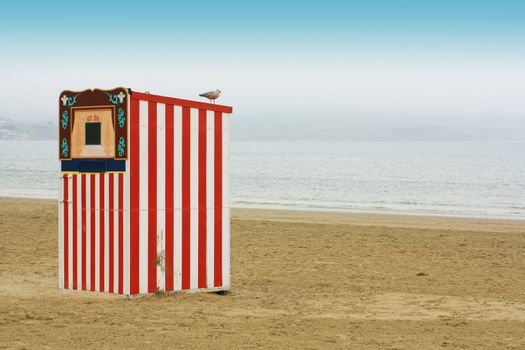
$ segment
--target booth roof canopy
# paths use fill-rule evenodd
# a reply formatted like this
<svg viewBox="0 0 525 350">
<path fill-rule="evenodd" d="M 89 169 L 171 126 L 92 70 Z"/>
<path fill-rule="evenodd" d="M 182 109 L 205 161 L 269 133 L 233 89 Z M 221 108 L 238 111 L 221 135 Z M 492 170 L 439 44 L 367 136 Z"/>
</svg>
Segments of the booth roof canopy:
<svg viewBox="0 0 525 350">
<path fill-rule="evenodd" d="M 137 92 L 130 89 L 129 91 L 132 99 L 140 100 L 149 101 L 167 104 L 171 104 L 179 106 L 210 110 L 229 114 L 232 113 L 233 109 L 231 106 L 227 106 L 208 103 L 176 98 L 146 93 Z"/>
</svg>

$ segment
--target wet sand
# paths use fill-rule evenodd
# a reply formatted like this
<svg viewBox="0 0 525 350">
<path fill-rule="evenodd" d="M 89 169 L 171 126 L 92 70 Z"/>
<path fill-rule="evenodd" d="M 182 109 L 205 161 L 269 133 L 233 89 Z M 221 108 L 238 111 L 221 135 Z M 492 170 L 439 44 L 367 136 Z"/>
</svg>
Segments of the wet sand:
<svg viewBox="0 0 525 350">
<path fill-rule="evenodd" d="M 294 348 L 309 349 L 332 348 L 425 349 L 459 348 L 465 349 L 524 349 L 525 343 L 525 221 L 494 220 L 384 215 L 321 213 L 238 209 L 232 211 L 232 291 L 224 296 L 213 293 L 158 295 L 129 299 L 120 296 L 57 290 L 57 204 L 53 201 L 0 198 L 0 348 Z"/>
</svg>

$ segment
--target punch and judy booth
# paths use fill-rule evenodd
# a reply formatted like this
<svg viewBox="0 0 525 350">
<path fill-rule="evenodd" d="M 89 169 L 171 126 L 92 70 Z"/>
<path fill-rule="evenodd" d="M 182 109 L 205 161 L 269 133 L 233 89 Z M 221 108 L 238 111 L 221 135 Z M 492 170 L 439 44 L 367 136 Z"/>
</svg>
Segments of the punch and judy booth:
<svg viewBox="0 0 525 350">
<path fill-rule="evenodd" d="M 230 223 L 229 192 L 229 115 L 232 111 L 231 107 L 136 92 L 125 88 L 117 88 L 112 90 L 63 91 L 59 97 L 59 140 L 58 151 L 61 164 L 59 209 L 59 287 L 65 289 L 95 291 L 133 295 L 164 291 L 194 290 L 213 291 L 228 290 L 230 285 Z"/>
</svg>

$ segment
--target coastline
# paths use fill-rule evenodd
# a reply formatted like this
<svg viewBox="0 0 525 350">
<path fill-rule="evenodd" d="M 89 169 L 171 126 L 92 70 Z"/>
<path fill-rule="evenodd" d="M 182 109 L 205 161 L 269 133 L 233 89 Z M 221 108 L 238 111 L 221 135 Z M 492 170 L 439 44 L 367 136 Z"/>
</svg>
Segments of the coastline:
<svg viewBox="0 0 525 350">
<path fill-rule="evenodd" d="M 278 212 L 295 213 L 286 216 L 291 217 L 305 218 L 309 216 L 308 213 L 313 214 L 318 214 L 329 219 L 346 216 L 361 217 L 365 218 L 369 216 L 378 217 L 399 217 L 420 218 L 447 219 L 495 221 L 502 221 L 521 222 L 525 223 L 525 217 L 521 217 L 490 215 L 469 215 L 438 213 L 430 213 L 423 211 L 405 211 L 383 210 L 374 210 L 358 209 L 352 210 L 320 208 L 290 207 L 284 206 L 252 205 L 246 206 L 232 205 L 232 211 L 239 211 L 248 213 L 256 211 L 278 213 Z M 10 195 L 0 194 L 0 200 L 19 200 L 56 201 L 57 199 L 46 197 L 38 197 L 19 195 Z"/>
<path fill-rule="evenodd" d="M 504 219 L 482 218 L 439 216 L 428 216 L 422 215 L 400 214 L 362 213 L 307 211 L 296 210 L 264 209 L 232 208 L 232 220 L 253 220 L 283 222 L 312 223 L 315 224 L 338 224 L 363 226 L 400 227 L 422 229 L 433 229 L 470 231 L 497 232 L 520 232 L 525 233 L 525 221 L 516 219 Z"/>
</svg>

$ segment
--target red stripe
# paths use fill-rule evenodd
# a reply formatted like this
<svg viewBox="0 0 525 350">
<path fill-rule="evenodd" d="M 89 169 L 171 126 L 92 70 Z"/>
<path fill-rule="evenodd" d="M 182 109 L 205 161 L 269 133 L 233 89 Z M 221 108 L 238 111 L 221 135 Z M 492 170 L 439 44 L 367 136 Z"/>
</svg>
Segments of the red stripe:
<svg viewBox="0 0 525 350">
<path fill-rule="evenodd" d="M 166 244 L 165 251 L 166 257 L 165 272 L 166 290 L 171 292 L 174 288 L 174 273 L 173 269 L 174 237 L 174 105 L 166 105 L 166 115 L 165 117 L 166 133 L 165 137 L 166 141 L 165 157 L 166 161 L 165 172 L 165 195 L 166 221 L 165 225 L 166 229 Z"/>
<path fill-rule="evenodd" d="M 215 134 L 214 139 L 215 145 L 214 149 L 215 153 L 214 164 L 214 211 L 214 283 L 215 287 L 222 286 L 222 217 L 222 134 L 222 113 L 219 112 L 215 112 Z"/>
<path fill-rule="evenodd" d="M 99 219 L 100 223 L 100 231 L 99 240 L 100 246 L 99 255 L 100 257 L 99 274 L 100 279 L 99 284 L 99 290 L 104 292 L 105 288 L 104 280 L 105 274 L 104 275 L 105 261 L 105 237 L 104 239 L 105 231 L 105 208 L 104 204 L 105 194 L 105 174 L 100 172 L 100 206 L 99 204 L 100 210 L 100 215 Z"/>
<path fill-rule="evenodd" d="M 118 186 L 119 190 L 118 201 L 118 241 L 119 267 L 119 275 L 118 280 L 119 284 L 118 291 L 119 294 L 123 294 L 123 290 L 124 284 L 123 280 L 124 248 L 124 244 L 123 240 L 124 236 L 124 199 L 123 201 L 124 193 L 124 178 L 123 173 L 118 173 Z"/>
<path fill-rule="evenodd" d="M 90 177 L 90 229 L 91 233 L 90 238 L 91 236 L 90 247 L 90 290 L 93 291 L 95 290 L 95 174 L 91 174 Z"/>
<path fill-rule="evenodd" d="M 64 236 L 64 250 L 63 248 L 64 256 L 64 287 L 65 289 L 69 288 L 69 281 L 68 277 L 69 271 L 69 258 L 68 260 L 69 246 L 68 248 L 69 241 L 68 237 L 69 231 L 68 224 L 69 226 L 68 207 L 69 203 L 68 182 L 68 174 L 63 176 L 64 181 L 63 185 L 64 185 L 63 211 L 64 217 L 64 230 L 63 228 Z"/>
<path fill-rule="evenodd" d="M 86 260 L 87 262 L 86 255 L 86 175 L 82 173 L 81 178 L 81 189 L 82 195 L 81 202 L 82 216 L 81 214 L 82 232 L 82 255 L 81 259 L 82 265 L 81 277 L 82 281 L 82 290 L 86 290 Z"/>
<path fill-rule="evenodd" d="M 191 127 L 190 120 L 190 107 L 183 107 L 182 116 L 182 289 L 190 289 L 190 211 L 191 213 L 190 204 L 190 140 Z"/>
<path fill-rule="evenodd" d="M 157 106 L 156 102 L 149 102 L 148 105 L 148 292 L 155 292 L 157 285 L 157 281 L 156 272 L 157 268 L 156 264 L 157 256 L 157 198 Z"/>
<path fill-rule="evenodd" d="M 161 103 L 169 105 L 175 105 L 184 107 L 189 108 L 193 108 L 210 110 L 220 112 L 228 113 L 232 113 L 232 107 L 228 106 L 207 103 L 189 100 L 182 99 L 163 96 L 151 94 L 142 93 L 133 91 L 131 95 L 132 100 L 140 100 Z"/>
<path fill-rule="evenodd" d="M 130 156 L 130 188 L 132 189 L 129 194 L 130 198 L 130 294 L 139 294 L 139 208 L 140 168 L 140 158 L 139 147 L 140 149 L 139 136 L 139 101 L 135 99 L 131 99 L 130 105 L 130 140 L 129 144 Z"/>
<path fill-rule="evenodd" d="M 206 235 L 207 227 L 206 196 L 206 148 L 207 144 L 206 139 L 206 129 L 207 125 L 206 120 L 206 110 L 200 109 L 199 112 L 199 129 L 198 170 L 198 207 L 199 205 L 198 217 L 198 288 L 206 288 Z"/>
<path fill-rule="evenodd" d="M 72 209 L 73 213 L 73 243 L 72 247 L 73 259 L 72 265 L 73 269 L 73 289 L 78 289 L 77 277 L 77 261 L 78 257 L 77 250 L 77 236 L 78 232 L 77 227 L 77 215 L 78 217 L 77 210 L 77 175 L 73 174 L 73 205 Z"/>
<path fill-rule="evenodd" d="M 112 293 L 114 292 L 114 174 L 110 172 L 109 177 L 109 194 L 108 192 L 109 200 L 109 209 L 108 207 L 109 213 L 109 292 Z"/>
</svg>

